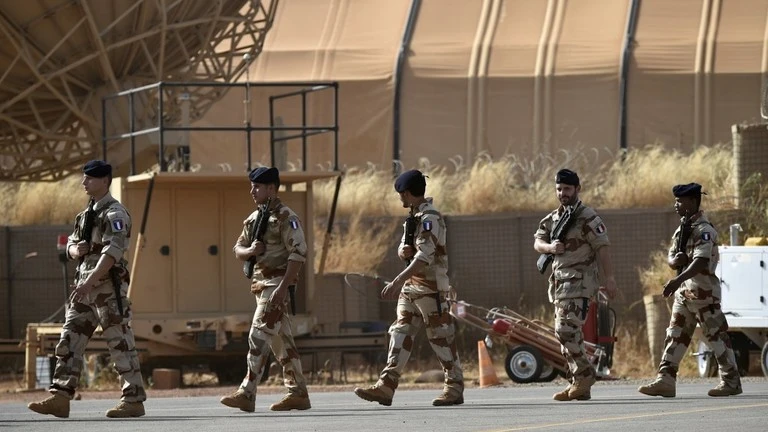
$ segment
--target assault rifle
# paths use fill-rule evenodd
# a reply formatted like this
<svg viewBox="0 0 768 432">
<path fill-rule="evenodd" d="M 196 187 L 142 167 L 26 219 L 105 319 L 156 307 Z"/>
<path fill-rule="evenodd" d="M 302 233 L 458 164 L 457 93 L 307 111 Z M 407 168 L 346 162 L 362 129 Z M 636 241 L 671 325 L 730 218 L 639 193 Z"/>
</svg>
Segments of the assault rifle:
<svg viewBox="0 0 768 432">
<path fill-rule="evenodd" d="M 271 203 L 271 198 L 268 198 L 266 204 L 259 206 L 259 211 L 257 217 L 252 222 L 250 229 L 250 233 L 249 244 L 251 244 L 255 241 L 263 242 L 263 237 L 268 225 L 269 213 L 269 207 Z M 252 256 L 243 264 L 243 271 L 247 279 L 253 278 L 254 268 L 258 258 Z"/>
<path fill-rule="evenodd" d="M 583 207 L 580 201 L 576 206 L 565 210 L 564 214 L 562 216 L 558 221 L 553 229 L 550 237 L 554 240 L 564 241 L 568 232 L 575 222 Z M 541 254 L 536 263 L 538 271 L 543 274 L 547 269 L 554 259 L 554 254 Z"/>
<path fill-rule="evenodd" d="M 415 249 L 415 233 L 419 223 L 420 219 L 415 216 L 414 208 L 411 208 L 410 215 L 406 219 L 404 226 L 404 239 L 403 244 L 409 246 Z M 442 315 L 442 310 L 439 289 L 436 297 L 437 307 L 437 311 L 438 315 Z M 407 266 L 411 265 L 411 259 L 406 259 Z"/>
<path fill-rule="evenodd" d="M 86 211 L 81 232 L 80 240 L 88 243 L 90 252 L 94 225 L 96 216 L 95 205 L 95 200 L 91 198 L 88 204 L 88 208 Z M 121 316 L 123 314 L 123 308 L 121 294 L 121 283 L 119 274 L 116 267 L 114 265 L 109 271 L 110 276 L 116 296 L 116 303 Z M 86 255 L 80 256 L 78 268 L 78 276 L 75 278 L 79 277 L 79 268 L 84 262 Z"/>
<path fill-rule="evenodd" d="M 419 219 L 415 217 L 414 209 L 412 207 L 409 215 L 406 219 L 404 226 L 404 239 L 403 244 L 415 248 L 415 233 L 419 223 Z M 406 259 L 407 265 L 410 265 L 411 261 L 410 259 Z"/>
<path fill-rule="evenodd" d="M 686 216 L 681 217 L 680 229 L 680 234 L 676 240 L 675 249 L 675 255 L 678 253 L 683 253 L 686 258 L 685 262 L 677 269 L 677 274 L 680 275 L 684 270 L 687 266 L 689 259 L 687 252 L 687 244 L 690 238 L 692 231 L 692 224 L 689 218 L 685 215 Z"/>
<path fill-rule="evenodd" d="M 674 256 L 682 252 L 685 256 L 685 262 L 680 265 L 677 269 L 677 275 L 681 274 L 689 264 L 689 258 L 687 254 L 687 244 L 692 233 L 692 223 L 687 215 L 681 216 L 681 221 L 679 229 L 680 233 L 676 240 L 675 245 Z M 667 291 L 666 287 L 663 291 L 664 297 L 668 296 L 673 293 Z"/>
<path fill-rule="evenodd" d="M 85 213 L 84 220 L 82 225 L 82 229 L 80 233 L 80 241 L 84 241 L 89 244 L 89 250 L 92 239 L 92 233 L 96 216 L 94 207 L 95 205 L 95 201 L 92 197 L 88 203 L 88 207 Z M 85 254 L 79 258 L 79 265 L 82 265 L 85 259 Z"/>
</svg>

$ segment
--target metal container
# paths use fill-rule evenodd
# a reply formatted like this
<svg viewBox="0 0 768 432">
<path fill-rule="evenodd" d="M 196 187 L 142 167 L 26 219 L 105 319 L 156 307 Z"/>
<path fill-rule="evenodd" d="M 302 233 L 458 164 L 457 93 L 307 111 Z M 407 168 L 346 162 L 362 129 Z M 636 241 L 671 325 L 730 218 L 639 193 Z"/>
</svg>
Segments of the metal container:
<svg viewBox="0 0 768 432">
<path fill-rule="evenodd" d="M 740 237 L 739 232 L 743 231 L 742 230 L 742 227 L 738 224 L 731 224 L 730 227 L 730 245 L 733 246 L 737 246 L 741 244 L 740 241 Z"/>
</svg>

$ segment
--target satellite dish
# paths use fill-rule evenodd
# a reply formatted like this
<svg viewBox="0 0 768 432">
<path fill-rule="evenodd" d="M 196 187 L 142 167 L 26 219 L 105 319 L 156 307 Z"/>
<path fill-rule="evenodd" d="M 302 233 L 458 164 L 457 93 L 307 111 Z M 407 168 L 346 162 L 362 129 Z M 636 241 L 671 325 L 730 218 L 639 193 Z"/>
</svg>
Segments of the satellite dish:
<svg viewBox="0 0 768 432">
<path fill-rule="evenodd" d="M 235 81 L 259 54 L 266 34 L 273 22 L 277 0 L 137 0 L 130 1 L 103 0 L 41 1 L 3 2 L 0 6 L 0 129 L 0 180 L 57 180 L 79 170 L 85 160 L 101 157 L 101 98 L 106 95 L 160 81 Z M 224 88 L 200 88 L 178 89 L 179 93 L 189 93 L 191 120 L 199 119 L 210 106 L 224 95 Z M 107 131 L 128 132 L 127 106 L 109 107 L 105 122 Z M 135 102 L 136 118 L 150 124 L 157 122 L 157 106 L 151 94 Z M 169 94 L 164 109 L 165 121 L 170 124 L 180 119 L 179 95 Z M 127 161 L 127 153 L 109 151 L 110 162 L 118 166 Z M 147 138 L 138 151 L 156 151 Z"/>
</svg>

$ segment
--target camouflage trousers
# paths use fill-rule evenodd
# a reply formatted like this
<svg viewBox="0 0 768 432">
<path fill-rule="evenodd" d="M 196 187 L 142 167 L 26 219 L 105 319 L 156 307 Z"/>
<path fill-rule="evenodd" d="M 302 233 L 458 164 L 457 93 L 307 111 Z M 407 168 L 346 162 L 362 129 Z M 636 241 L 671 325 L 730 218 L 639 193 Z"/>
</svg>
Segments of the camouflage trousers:
<svg viewBox="0 0 768 432">
<path fill-rule="evenodd" d="M 57 361 L 50 389 L 50 393 L 57 393 L 72 399 L 79 382 L 84 365 L 83 355 L 86 347 L 97 326 L 101 326 L 103 338 L 107 341 L 111 361 L 122 380 L 122 400 L 126 402 L 135 402 L 147 400 L 143 384 L 133 331 L 130 326 L 131 315 L 130 302 L 126 296 L 128 287 L 126 283 L 121 284 L 123 315 L 119 311 L 113 286 L 109 280 L 95 287 L 88 297 L 79 302 L 73 302 L 68 305 L 61 337 L 55 349 Z"/>
<path fill-rule="evenodd" d="M 720 379 L 732 387 L 738 387 L 740 383 L 739 374 L 729 336 L 727 335 L 728 323 L 720 308 L 719 302 L 713 303 L 711 299 L 703 300 L 692 300 L 683 296 L 683 290 L 679 290 L 675 295 L 669 327 L 666 332 L 665 347 L 659 367 L 658 375 L 661 379 L 673 382 L 676 378 L 679 364 L 690 343 L 697 324 L 701 326 L 702 334 L 706 343 L 713 352 L 719 367 Z"/>
<path fill-rule="evenodd" d="M 595 371 L 586 354 L 584 343 L 582 328 L 586 319 L 590 299 L 584 298 L 569 298 L 555 301 L 555 334 L 561 345 L 561 352 L 567 361 L 570 373 L 574 381 L 596 375 Z"/>
<path fill-rule="evenodd" d="M 377 385 L 383 390 L 392 395 L 398 386 L 399 380 L 413 348 L 414 339 L 421 327 L 422 323 L 426 324 L 426 332 L 430 345 L 437 356 L 444 371 L 444 385 L 446 389 L 462 394 L 464 389 L 462 368 L 457 352 L 455 340 L 455 325 L 452 317 L 449 313 L 449 306 L 442 292 L 440 296 L 442 313 L 438 314 L 437 307 L 436 294 L 423 294 L 401 293 L 398 300 L 396 321 L 389 328 L 390 339 L 387 364 L 381 373 Z"/>
<path fill-rule="evenodd" d="M 288 296 L 283 304 L 277 305 L 267 301 L 277 286 L 271 286 L 256 294 L 257 306 L 249 335 L 249 351 L 247 355 L 247 361 L 248 371 L 240 387 L 247 395 L 255 394 L 257 385 L 260 381 L 270 349 L 283 369 L 283 382 L 290 394 L 301 396 L 308 396 L 305 379 L 302 373 L 302 368 L 299 355 L 292 335 L 290 314 L 286 313 L 288 306 Z"/>
</svg>

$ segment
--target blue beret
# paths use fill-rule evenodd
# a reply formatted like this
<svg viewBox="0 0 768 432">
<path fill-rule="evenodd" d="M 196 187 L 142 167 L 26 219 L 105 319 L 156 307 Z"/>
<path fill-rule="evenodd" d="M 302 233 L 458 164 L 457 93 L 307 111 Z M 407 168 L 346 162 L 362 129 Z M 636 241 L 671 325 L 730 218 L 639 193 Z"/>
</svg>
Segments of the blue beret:
<svg viewBox="0 0 768 432">
<path fill-rule="evenodd" d="M 83 173 L 88 176 L 93 177 L 100 178 L 112 175 L 112 166 L 109 164 L 101 160 L 92 160 L 83 165 Z"/>
<path fill-rule="evenodd" d="M 690 183 L 688 184 L 683 184 L 677 185 L 672 188 L 672 191 L 675 197 L 699 197 L 705 193 L 701 191 L 702 187 L 699 183 Z"/>
<path fill-rule="evenodd" d="M 254 183 L 265 184 L 280 184 L 279 176 L 279 172 L 277 168 L 260 167 L 252 170 L 249 174 L 249 180 Z"/>
<path fill-rule="evenodd" d="M 557 172 L 555 182 L 557 185 L 558 183 L 575 186 L 580 186 L 580 181 L 577 173 L 568 169 L 562 169 Z"/>
<path fill-rule="evenodd" d="M 394 186 L 395 190 L 399 193 L 404 193 L 407 189 L 413 196 L 423 196 L 426 188 L 426 183 L 424 175 L 419 170 L 411 170 L 401 174 L 396 180 Z"/>
</svg>

